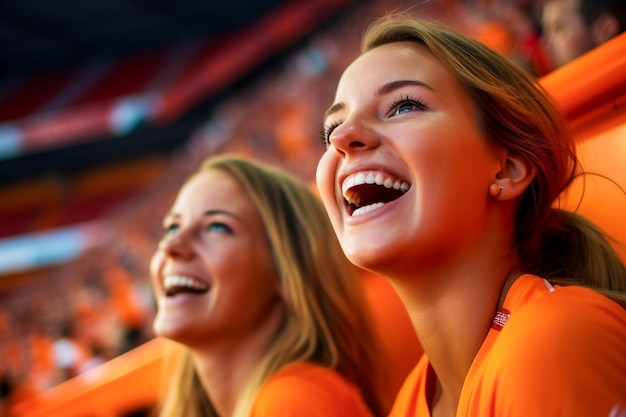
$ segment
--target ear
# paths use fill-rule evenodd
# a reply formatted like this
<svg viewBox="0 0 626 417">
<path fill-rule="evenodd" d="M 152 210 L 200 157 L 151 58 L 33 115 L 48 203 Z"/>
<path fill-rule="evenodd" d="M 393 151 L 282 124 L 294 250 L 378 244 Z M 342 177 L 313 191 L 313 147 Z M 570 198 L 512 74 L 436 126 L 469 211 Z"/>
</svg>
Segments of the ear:
<svg viewBox="0 0 626 417">
<path fill-rule="evenodd" d="M 596 45 L 599 45 L 607 41 L 617 35 L 619 32 L 620 25 L 616 16 L 610 13 L 604 13 L 594 21 L 591 27 L 591 34 L 592 38 Z"/>
<path fill-rule="evenodd" d="M 501 169 L 494 178 L 493 183 L 498 185 L 502 191 L 495 198 L 499 200 L 508 200 L 516 198 L 522 194 L 530 184 L 534 178 L 536 173 L 535 167 L 526 160 L 515 154 L 507 153 L 503 158 L 501 164 Z"/>
</svg>

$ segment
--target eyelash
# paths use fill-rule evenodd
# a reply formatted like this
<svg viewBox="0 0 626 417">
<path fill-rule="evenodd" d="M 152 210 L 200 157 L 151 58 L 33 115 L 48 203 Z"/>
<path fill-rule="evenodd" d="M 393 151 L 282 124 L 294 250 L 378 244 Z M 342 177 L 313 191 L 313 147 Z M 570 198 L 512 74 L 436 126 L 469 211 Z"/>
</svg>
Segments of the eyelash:
<svg viewBox="0 0 626 417">
<path fill-rule="evenodd" d="M 324 126 L 320 134 L 322 143 L 326 145 L 327 147 L 330 143 L 330 135 L 334 129 L 340 125 L 340 123 L 336 122 L 332 122 L 330 125 Z"/>
<path fill-rule="evenodd" d="M 420 99 L 416 99 L 411 97 L 407 95 L 394 100 L 390 107 L 389 106 L 388 114 L 395 110 L 396 112 L 400 106 L 404 104 L 409 104 L 415 106 L 419 110 L 423 111 L 428 109 L 428 106 Z M 330 144 L 330 136 L 334 129 L 342 123 L 337 122 L 333 122 L 328 125 L 324 126 L 320 134 L 322 142 L 327 146 Z"/>
<path fill-rule="evenodd" d="M 395 110 L 397 111 L 400 106 L 404 104 L 409 104 L 413 105 L 418 109 L 423 111 L 428 109 L 425 103 L 420 99 L 416 99 L 412 97 L 407 95 L 395 100 L 390 107 L 389 112 Z"/>
<path fill-rule="evenodd" d="M 214 228 L 219 228 L 218 233 L 224 233 L 231 234 L 233 229 L 224 223 L 220 222 L 212 222 L 206 226 L 204 230 L 211 231 L 215 231 Z"/>
</svg>

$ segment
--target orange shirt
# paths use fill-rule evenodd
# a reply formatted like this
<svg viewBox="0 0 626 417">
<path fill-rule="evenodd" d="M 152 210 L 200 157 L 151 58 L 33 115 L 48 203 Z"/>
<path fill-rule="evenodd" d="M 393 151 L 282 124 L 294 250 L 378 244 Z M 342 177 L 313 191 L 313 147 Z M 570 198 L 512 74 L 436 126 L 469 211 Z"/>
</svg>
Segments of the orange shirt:
<svg viewBox="0 0 626 417">
<path fill-rule="evenodd" d="M 372 415 L 362 398 L 358 389 L 335 371 L 312 363 L 297 363 L 283 367 L 262 386 L 252 407 L 251 417 L 317 417 L 321 416 L 328 417 L 371 417 Z"/>
<path fill-rule="evenodd" d="M 523 275 L 514 283 L 505 299 L 503 314 L 497 316 L 470 369 L 463 387 L 456 417 L 525 417 L 529 416 L 608 417 L 626 416 L 626 310 L 614 302 L 590 289 L 572 286 L 552 286 L 546 281 L 533 275 Z M 428 359 L 425 355 L 408 377 L 396 399 L 389 417 L 430 416 L 428 405 L 428 387 L 433 375 Z M 496 321 L 503 325 L 500 329 Z"/>
</svg>

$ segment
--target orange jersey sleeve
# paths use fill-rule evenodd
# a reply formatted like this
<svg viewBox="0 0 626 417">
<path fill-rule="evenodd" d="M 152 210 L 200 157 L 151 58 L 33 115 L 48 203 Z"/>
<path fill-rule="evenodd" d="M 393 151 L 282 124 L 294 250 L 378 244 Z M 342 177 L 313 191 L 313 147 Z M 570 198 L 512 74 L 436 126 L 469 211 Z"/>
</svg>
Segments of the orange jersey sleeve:
<svg viewBox="0 0 626 417">
<path fill-rule="evenodd" d="M 252 408 L 251 417 L 316 417 L 320 416 L 331 417 L 349 416 L 360 417 L 372 417 L 371 413 L 361 396 L 360 391 L 338 373 L 330 369 L 310 363 L 297 363 L 285 367 L 270 378 L 260 389 Z"/>
</svg>

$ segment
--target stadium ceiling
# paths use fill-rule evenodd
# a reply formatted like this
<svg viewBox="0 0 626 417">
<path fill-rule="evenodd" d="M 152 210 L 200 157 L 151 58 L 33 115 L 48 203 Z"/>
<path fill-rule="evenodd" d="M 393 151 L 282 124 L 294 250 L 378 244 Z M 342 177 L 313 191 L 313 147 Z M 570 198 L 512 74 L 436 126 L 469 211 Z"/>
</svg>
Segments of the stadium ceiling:
<svg viewBox="0 0 626 417">
<path fill-rule="evenodd" d="M 205 118 L 207 109 L 228 89 L 339 13 L 356 0 L 89 0 L 19 0 L 0 2 L 0 99 L 0 183 L 7 183 L 57 172 L 70 173 L 90 166 L 138 156 L 147 152 L 162 152 L 180 144 Z"/>
<path fill-rule="evenodd" d="M 0 2 L 0 70 L 4 74 L 41 72 L 72 65 L 77 65 L 93 59 L 117 57 L 163 46 L 186 39 L 204 38 L 238 30 L 280 5 L 285 0 L 174 0 L 17 0 Z"/>
</svg>

